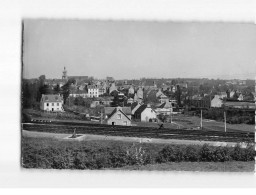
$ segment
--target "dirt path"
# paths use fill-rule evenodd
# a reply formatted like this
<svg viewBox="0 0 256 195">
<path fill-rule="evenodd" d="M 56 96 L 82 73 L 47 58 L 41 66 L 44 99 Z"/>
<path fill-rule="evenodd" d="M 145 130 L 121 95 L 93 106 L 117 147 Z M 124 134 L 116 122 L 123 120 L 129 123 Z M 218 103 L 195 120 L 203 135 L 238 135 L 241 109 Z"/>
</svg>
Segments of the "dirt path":
<svg viewBox="0 0 256 195">
<path fill-rule="evenodd" d="M 208 144 L 214 146 L 228 146 L 226 145 L 233 147 L 237 144 L 236 143 L 230 142 L 219 142 L 205 141 L 185 140 L 168 139 L 168 140 L 165 139 L 145 138 L 130 137 L 112 136 L 95 135 L 87 134 L 78 134 L 82 136 L 75 138 L 70 139 L 71 134 L 59 134 L 53 133 L 39 132 L 35 132 L 23 130 L 22 135 L 26 137 L 37 137 L 35 138 L 41 137 L 56 138 L 54 139 L 73 141 L 83 141 L 98 140 L 102 140 L 123 141 L 133 142 L 146 143 L 151 143 L 168 144 L 172 144 L 199 145 Z M 245 145 L 242 146 L 245 147 Z"/>
</svg>

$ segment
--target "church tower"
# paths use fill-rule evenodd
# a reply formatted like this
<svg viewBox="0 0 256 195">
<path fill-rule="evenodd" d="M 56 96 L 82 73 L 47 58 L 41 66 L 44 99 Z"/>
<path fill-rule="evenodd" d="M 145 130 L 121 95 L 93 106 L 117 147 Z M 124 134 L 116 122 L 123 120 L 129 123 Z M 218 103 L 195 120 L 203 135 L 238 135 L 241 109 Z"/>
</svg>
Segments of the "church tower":
<svg viewBox="0 0 256 195">
<path fill-rule="evenodd" d="M 62 74 L 62 79 L 67 80 L 68 78 L 66 68 L 64 66 L 63 76 Z"/>
</svg>

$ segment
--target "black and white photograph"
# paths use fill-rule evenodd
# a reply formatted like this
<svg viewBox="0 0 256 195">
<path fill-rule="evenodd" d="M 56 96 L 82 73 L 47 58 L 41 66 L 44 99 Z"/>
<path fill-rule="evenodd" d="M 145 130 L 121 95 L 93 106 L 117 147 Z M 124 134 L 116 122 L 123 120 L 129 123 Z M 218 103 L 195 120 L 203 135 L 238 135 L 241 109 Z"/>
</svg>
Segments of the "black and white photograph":
<svg viewBox="0 0 256 195">
<path fill-rule="evenodd" d="M 109 170 L 184 171 L 221 172 L 254 172 L 255 108 L 255 77 L 256 28 L 254 24 L 246 23 L 211 22 L 139 21 L 55 19 L 23 19 L 22 24 L 22 108 L 21 165 L 25 168 L 51 169 Z"/>
<path fill-rule="evenodd" d="M 26 189 L 30 188 L 34 194 L 46 194 L 48 189 L 50 194 L 81 194 L 81 189 L 85 189 L 88 194 L 164 194 L 170 193 L 203 194 L 254 194 L 245 189 L 256 187 L 255 162 L 256 64 L 256 0 L 48 0 L 0 0 L 0 58 L 1 70 L 0 82 L 1 94 L 0 106 L 1 110 L 0 159 L 0 194 L 9 194 L 1 188 L 16 188 L 18 194 L 27 193 Z"/>
</svg>

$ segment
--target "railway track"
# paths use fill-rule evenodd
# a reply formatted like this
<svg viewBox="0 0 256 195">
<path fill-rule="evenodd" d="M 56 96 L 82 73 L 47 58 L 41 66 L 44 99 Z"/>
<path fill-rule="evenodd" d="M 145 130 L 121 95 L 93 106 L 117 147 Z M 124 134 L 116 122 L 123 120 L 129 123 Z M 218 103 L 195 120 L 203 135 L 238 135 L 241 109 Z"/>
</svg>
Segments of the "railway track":
<svg viewBox="0 0 256 195">
<path fill-rule="evenodd" d="M 131 137 L 148 138 L 171 139 L 190 140 L 207 141 L 230 142 L 254 142 L 255 137 L 254 133 L 244 132 L 226 132 L 207 130 L 196 130 L 174 129 L 166 129 L 168 128 L 160 129 L 149 127 L 127 126 L 112 126 L 100 124 L 81 123 L 63 122 L 54 122 L 50 123 L 38 122 L 33 123 L 22 123 L 22 129 L 30 131 L 43 132 L 57 133 L 72 134 L 76 128 L 76 134 L 89 134 L 111 136 L 118 136 Z"/>
</svg>

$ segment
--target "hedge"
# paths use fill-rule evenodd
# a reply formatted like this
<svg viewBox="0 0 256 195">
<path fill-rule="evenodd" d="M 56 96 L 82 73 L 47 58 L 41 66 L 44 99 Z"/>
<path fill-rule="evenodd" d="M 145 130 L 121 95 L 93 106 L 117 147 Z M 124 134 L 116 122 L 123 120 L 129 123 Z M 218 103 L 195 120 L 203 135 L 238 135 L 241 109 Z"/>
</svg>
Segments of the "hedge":
<svg viewBox="0 0 256 195">
<path fill-rule="evenodd" d="M 158 163 L 187 161 L 192 162 L 198 162 L 202 161 L 207 162 L 243 161 L 253 161 L 255 156 L 254 146 L 252 146 L 245 148 L 241 148 L 238 144 L 235 148 L 227 147 L 215 147 L 207 145 L 200 146 L 192 145 L 170 145 L 164 146 L 157 151 L 153 151 L 152 145 L 148 147 L 142 144 L 122 144 L 124 145 L 113 144 L 108 147 L 98 144 L 100 145 L 95 144 L 89 145 L 82 142 L 73 143 L 68 141 L 61 141 L 55 140 L 39 142 L 34 138 L 27 140 L 22 139 L 22 163 L 23 167 L 28 168 L 57 169 L 91 169 L 114 168 L 130 165 L 142 165 Z"/>
</svg>

